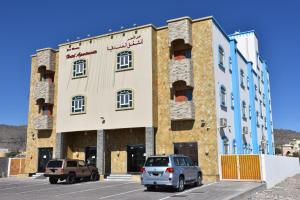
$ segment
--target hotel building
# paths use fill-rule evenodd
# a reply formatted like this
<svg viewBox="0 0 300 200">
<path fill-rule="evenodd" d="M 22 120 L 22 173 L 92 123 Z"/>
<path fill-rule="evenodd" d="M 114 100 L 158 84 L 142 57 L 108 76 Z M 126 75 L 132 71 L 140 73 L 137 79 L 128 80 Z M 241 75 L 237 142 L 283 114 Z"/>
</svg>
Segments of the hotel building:
<svg viewBox="0 0 300 200">
<path fill-rule="evenodd" d="M 82 159 L 97 166 L 101 175 L 106 176 L 113 174 L 133 174 L 138 173 L 147 156 L 155 154 L 187 154 L 202 168 L 204 181 L 218 181 L 220 172 L 219 157 L 223 154 L 274 154 L 272 118 L 269 73 L 268 66 L 259 53 L 258 40 L 254 31 L 242 32 L 227 35 L 212 16 L 193 20 L 187 17 L 168 20 L 166 26 L 156 27 L 150 24 L 61 44 L 55 49 L 47 48 L 38 50 L 32 57 L 27 142 L 26 173 L 43 172 L 49 159 L 54 158 L 63 158 Z"/>
</svg>

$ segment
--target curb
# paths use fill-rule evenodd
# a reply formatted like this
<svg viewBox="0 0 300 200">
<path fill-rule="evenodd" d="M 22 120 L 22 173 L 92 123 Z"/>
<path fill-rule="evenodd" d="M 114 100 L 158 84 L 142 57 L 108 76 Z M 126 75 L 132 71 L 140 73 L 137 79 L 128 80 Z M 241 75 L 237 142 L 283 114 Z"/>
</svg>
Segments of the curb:
<svg viewBox="0 0 300 200">
<path fill-rule="evenodd" d="M 226 200 L 240 200 L 244 198 L 246 198 L 257 192 L 258 192 L 262 191 L 266 189 L 266 183 L 263 182 L 262 184 L 256 187 L 250 189 L 246 191 L 236 195 L 226 198 Z"/>
</svg>

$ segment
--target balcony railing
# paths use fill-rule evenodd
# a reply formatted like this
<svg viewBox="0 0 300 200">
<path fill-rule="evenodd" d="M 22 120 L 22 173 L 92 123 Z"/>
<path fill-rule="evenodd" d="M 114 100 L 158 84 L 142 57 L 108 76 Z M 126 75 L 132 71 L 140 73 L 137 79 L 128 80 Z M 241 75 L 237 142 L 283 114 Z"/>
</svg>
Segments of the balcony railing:
<svg viewBox="0 0 300 200">
<path fill-rule="evenodd" d="M 34 91 L 34 97 L 36 101 L 41 100 L 44 102 L 42 103 L 53 104 L 54 102 L 54 84 L 50 82 L 45 82 L 39 81 L 38 83 L 37 81 Z"/>
<path fill-rule="evenodd" d="M 195 107 L 193 101 L 189 101 L 179 102 L 171 101 L 170 104 L 170 117 L 172 121 L 187 120 L 194 120 L 195 118 Z"/>
<path fill-rule="evenodd" d="M 34 117 L 33 124 L 35 129 L 38 130 L 51 130 L 53 127 L 53 117 L 51 116 L 45 115 L 41 115 L 39 116 L 35 118 Z"/>
<path fill-rule="evenodd" d="M 180 60 L 170 60 L 169 63 L 169 80 L 170 88 L 173 86 L 171 85 L 177 81 L 185 81 L 187 86 L 193 87 L 194 86 L 193 75 L 193 67 L 192 60 L 188 58 Z"/>
</svg>

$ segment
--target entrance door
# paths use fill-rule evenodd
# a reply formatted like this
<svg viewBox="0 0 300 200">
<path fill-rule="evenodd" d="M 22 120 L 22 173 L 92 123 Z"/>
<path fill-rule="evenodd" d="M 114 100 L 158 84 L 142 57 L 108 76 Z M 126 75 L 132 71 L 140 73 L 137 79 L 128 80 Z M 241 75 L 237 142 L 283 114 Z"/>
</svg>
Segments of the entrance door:
<svg viewBox="0 0 300 200">
<path fill-rule="evenodd" d="M 85 150 L 85 162 L 89 165 L 97 166 L 96 165 L 96 158 L 97 150 L 95 146 L 91 146 L 93 147 L 86 147 Z"/>
<path fill-rule="evenodd" d="M 38 151 L 38 172 L 45 172 L 46 164 L 47 166 L 48 161 L 52 159 L 52 156 L 53 148 L 39 148 Z"/>
<path fill-rule="evenodd" d="M 145 145 L 128 145 L 127 148 L 127 168 L 128 172 L 140 172 L 141 166 L 142 168 L 145 162 L 146 157 L 145 156 Z"/>
<path fill-rule="evenodd" d="M 184 143 L 174 143 L 174 153 L 177 154 L 181 154 L 187 156 L 189 156 L 196 165 L 198 165 L 198 149 L 197 142 L 186 142 Z"/>
</svg>

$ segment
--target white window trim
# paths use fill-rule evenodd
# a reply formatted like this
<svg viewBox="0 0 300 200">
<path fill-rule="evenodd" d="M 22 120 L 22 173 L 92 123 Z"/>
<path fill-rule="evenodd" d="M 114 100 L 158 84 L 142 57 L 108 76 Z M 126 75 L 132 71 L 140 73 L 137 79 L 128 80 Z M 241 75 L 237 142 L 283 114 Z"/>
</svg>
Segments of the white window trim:
<svg viewBox="0 0 300 200">
<path fill-rule="evenodd" d="M 117 112 L 119 110 L 129 110 L 134 109 L 134 90 L 129 88 L 123 88 L 125 89 L 118 90 L 116 93 L 116 108 Z M 131 92 L 132 99 L 130 100 L 128 97 L 128 103 L 126 103 L 129 105 L 131 101 L 131 105 L 132 106 L 124 107 L 118 107 L 119 100 L 120 102 L 120 106 L 121 104 L 121 100 L 122 99 L 118 100 L 119 97 L 119 93 L 123 91 L 131 91 Z M 125 105 L 126 105 L 126 104 L 122 104 Z M 122 96 L 124 96 L 123 94 Z M 121 96 L 120 98 L 122 98 Z"/>
<path fill-rule="evenodd" d="M 86 103 L 87 105 L 86 97 L 83 95 L 75 95 L 77 96 L 73 96 L 71 99 L 71 115 L 84 114 L 86 113 L 86 106 L 87 108 Z M 84 102 L 81 102 L 81 108 L 77 108 L 76 107 L 76 100 L 73 100 L 73 99 L 77 97 L 84 97 L 80 100 Z M 81 111 L 75 112 L 75 110 L 79 110 L 81 109 Z M 79 100 L 77 100 L 78 101 L 77 104 L 79 104 Z M 73 106 L 73 101 L 74 101 L 74 105 Z"/>
<path fill-rule="evenodd" d="M 72 71 L 72 77 L 73 79 L 87 77 L 87 68 L 88 70 L 87 64 L 87 60 L 85 59 L 79 59 L 73 62 Z M 84 65 L 80 67 L 83 69 L 79 70 L 81 71 L 82 74 L 80 74 L 80 72 L 77 72 L 77 70 L 80 65 L 75 62 L 80 62 L 78 61 L 83 61 L 84 63 Z"/>
<path fill-rule="evenodd" d="M 115 64 L 116 68 L 115 69 L 117 72 L 120 71 L 132 70 L 134 68 L 133 65 L 133 57 L 134 59 L 133 55 L 133 51 L 129 50 L 123 50 L 125 51 L 121 51 L 116 54 L 116 66 Z M 126 64 L 121 64 L 121 61 L 126 58 L 122 58 L 125 57 L 123 54 L 123 56 L 119 54 L 125 53 L 127 52 L 130 52 L 131 56 L 131 59 L 129 59 L 129 57 L 128 53 L 127 56 L 128 60 Z"/>
</svg>

